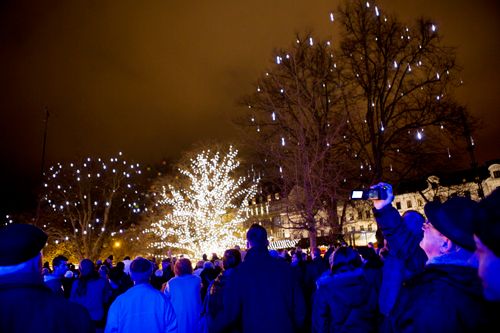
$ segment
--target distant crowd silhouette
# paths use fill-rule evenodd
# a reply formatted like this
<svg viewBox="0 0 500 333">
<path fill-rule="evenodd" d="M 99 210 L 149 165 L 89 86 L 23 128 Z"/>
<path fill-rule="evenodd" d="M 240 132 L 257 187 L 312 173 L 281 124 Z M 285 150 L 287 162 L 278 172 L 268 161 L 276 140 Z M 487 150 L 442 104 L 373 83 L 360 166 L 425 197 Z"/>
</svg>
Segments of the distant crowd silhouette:
<svg viewBox="0 0 500 333">
<path fill-rule="evenodd" d="M 496 315 L 500 314 L 500 188 L 479 202 L 463 197 L 453 197 L 442 203 L 436 201 L 425 204 L 425 217 L 416 211 L 407 211 L 402 217 L 392 205 L 393 197 L 391 184 L 379 183 L 388 193 L 386 200 L 373 200 L 375 220 L 385 239 L 383 244 L 355 248 L 344 243 L 331 245 L 324 254 L 316 247 L 309 252 L 300 248 L 288 250 L 268 250 L 267 230 L 258 224 L 252 225 L 246 232 L 247 247 L 244 251 L 238 247 L 226 250 L 221 259 L 214 253 L 209 261 L 207 255 L 195 263 L 186 258 L 168 257 L 158 261 L 154 258 L 126 257 L 115 264 L 113 256 L 100 260 L 82 259 L 76 268 L 63 254 L 43 263 L 42 251 L 48 236 L 37 227 L 27 224 L 14 224 L 0 228 L 0 332 L 172 332 L 185 333 L 240 332 L 244 333 L 343 332 L 437 332 L 498 332 Z"/>
</svg>

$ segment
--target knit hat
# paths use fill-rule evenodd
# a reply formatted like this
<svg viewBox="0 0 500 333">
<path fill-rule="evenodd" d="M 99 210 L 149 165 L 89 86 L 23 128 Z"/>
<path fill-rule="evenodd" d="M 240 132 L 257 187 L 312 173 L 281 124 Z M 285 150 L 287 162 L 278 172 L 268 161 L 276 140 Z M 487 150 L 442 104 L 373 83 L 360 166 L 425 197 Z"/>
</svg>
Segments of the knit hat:
<svg viewBox="0 0 500 333">
<path fill-rule="evenodd" d="M 45 245 L 48 237 L 42 230 L 32 225 L 26 224 L 11 224 L 0 229 L 0 266 L 13 266 L 25 262 L 39 254 Z"/>
</svg>

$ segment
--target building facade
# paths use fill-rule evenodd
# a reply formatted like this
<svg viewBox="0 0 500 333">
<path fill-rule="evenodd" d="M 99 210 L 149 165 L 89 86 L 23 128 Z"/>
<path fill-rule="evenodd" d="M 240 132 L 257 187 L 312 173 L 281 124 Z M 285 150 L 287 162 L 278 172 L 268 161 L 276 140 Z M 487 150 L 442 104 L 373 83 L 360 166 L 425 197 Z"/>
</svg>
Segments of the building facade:
<svg viewBox="0 0 500 333">
<path fill-rule="evenodd" d="M 442 202 L 453 196 L 462 196 L 469 197 L 474 200 L 480 200 L 480 191 L 486 196 L 500 186 L 500 164 L 494 163 L 488 166 L 487 171 L 479 180 L 474 181 L 469 174 L 457 175 L 444 179 L 434 176 L 428 177 L 425 184 L 419 189 L 402 193 L 396 193 L 393 203 L 394 207 L 402 214 L 408 210 L 414 210 L 424 214 L 425 203 L 439 198 Z M 256 197 L 250 205 L 247 216 L 249 224 L 258 222 L 268 230 L 271 248 L 293 247 L 292 243 L 297 245 L 300 240 L 308 237 L 308 231 L 294 229 L 292 222 L 302 218 L 299 213 L 291 211 L 286 198 L 281 198 L 279 194 L 270 194 L 264 197 Z M 346 206 L 344 222 L 342 226 L 343 239 L 350 245 L 363 246 L 370 242 L 375 243 L 377 226 L 373 216 L 372 205 L 369 201 L 349 201 Z M 327 226 L 319 226 L 317 233 L 318 239 L 331 235 L 333 231 Z M 318 221 L 327 220 L 326 213 L 321 210 L 316 217 Z M 342 217 L 343 206 L 342 202 L 338 209 L 339 221 Z"/>
</svg>

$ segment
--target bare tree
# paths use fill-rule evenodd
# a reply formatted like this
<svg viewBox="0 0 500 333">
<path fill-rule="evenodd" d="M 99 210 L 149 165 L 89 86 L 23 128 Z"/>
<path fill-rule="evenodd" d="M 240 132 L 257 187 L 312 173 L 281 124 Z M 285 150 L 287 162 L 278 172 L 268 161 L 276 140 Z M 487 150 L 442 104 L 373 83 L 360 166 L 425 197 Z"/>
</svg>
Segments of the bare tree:
<svg viewBox="0 0 500 333">
<path fill-rule="evenodd" d="M 425 174 L 438 162 L 449 164 L 454 161 L 443 157 L 451 157 L 454 146 L 452 141 L 459 143 L 455 136 L 463 133 L 463 119 L 460 108 L 454 98 L 453 91 L 460 83 L 460 70 L 456 64 L 456 54 L 454 49 L 442 45 L 437 25 L 426 19 L 420 19 L 408 26 L 396 17 L 387 15 L 373 2 L 356 0 L 344 2 L 335 16 L 338 20 L 342 31 L 339 62 L 343 64 L 343 81 L 353 94 L 347 106 L 348 125 L 347 138 L 351 145 L 351 156 L 359 160 L 359 167 L 365 169 L 368 183 L 384 179 L 397 182 L 406 177 Z"/>
<path fill-rule="evenodd" d="M 123 234 L 135 221 L 144 208 L 144 191 L 138 184 L 137 180 L 142 173 L 139 164 L 128 163 L 120 153 L 118 157 L 113 157 L 107 160 L 99 158 L 87 158 L 78 162 L 53 165 L 46 174 L 46 179 L 43 186 L 44 213 L 42 217 L 42 225 L 49 233 L 51 241 L 55 243 L 66 242 L 79 259 L 88 258 L 95 260 L 100 256 L 104 246 L 108 245 L 113 236 Z"/>
<path fill-rule="evenodd" d="M 343 139 L 343 132 L 346 128 L 345 110 L 346 96 L 341 75 L 334 62 L 330 41 L 317 41 L 311 36 L 299 37 L 289 50 L 279 50 L 272 67 L 258 80 L 255 92 L 242 100 L 247 107 L 244 121 L 239 121 L 247 131 L 246 141 L 250 149 L 257 153 L 262 164 L 258 166 L 260 170 L 265 170 L 263 180 L 277 185 L 288 201 L 288 208 L 290 215 L 300 215 L 300 219 L 290 219 L 291 229 L 308 230 L 311 247 L 315 247 L 320 220 L 317 215 L 320 210 L 328 210 L 328 221 L 335 231 L 340 231 L 336 211 L 340 184 L 344 181 L 343 173 L 349 163 L 345 155 L 345 143 Z"/>
</svg>

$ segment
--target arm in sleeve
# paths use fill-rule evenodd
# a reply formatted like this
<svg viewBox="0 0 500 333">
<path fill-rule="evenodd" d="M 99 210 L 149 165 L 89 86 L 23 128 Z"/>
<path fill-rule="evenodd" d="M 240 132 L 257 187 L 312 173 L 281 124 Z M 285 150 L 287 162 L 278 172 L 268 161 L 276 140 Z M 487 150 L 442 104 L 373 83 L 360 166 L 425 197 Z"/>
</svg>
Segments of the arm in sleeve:
<svg viewBox="0 0 500 333">
<path fill-rule="evenodd" d="M 166 300 L 165 315 L 166 328 L 167 328 L 166 332 L 169 333 L 176 333 L 177 331 L 177 320 L 175 312 L 173 307 L 170 301 L 166 296 Z"/>
<path fill-rule="evenodd" d="M 119 306 L 117 301 L 115 301 L 111 306 L 108 312 L 107 320 L 106 322 L 105 333 L 110 333 L 119 332 L 119 320 L 118 318 L 119 310 L 118 308 Z"/>
<path fill-rule="evenodd" d="M 329 312 L 330 312 L 328 303 L 326 299 L 324 287 L 320 286 L 315 294 L 314 299 L 312 313 L 312 330 L 314 333 L 329 332 Z"/>
<path fill-rule="evenodd" d="M 398 211 L 391 205 L 388 205 L 379 210 L 374 208 L 374 215 L 377 223 L 389 245 L 389 250 L 399 259 L 405 260 L 419 252 L 422 252 L 425 257 L 425 254 L 419 245 L 421 240 L 419 237 L 410 231 L 404 222 L 403 218 L 400 216 Z"/>
</svg>

